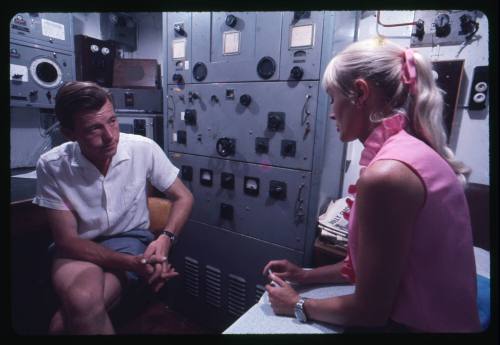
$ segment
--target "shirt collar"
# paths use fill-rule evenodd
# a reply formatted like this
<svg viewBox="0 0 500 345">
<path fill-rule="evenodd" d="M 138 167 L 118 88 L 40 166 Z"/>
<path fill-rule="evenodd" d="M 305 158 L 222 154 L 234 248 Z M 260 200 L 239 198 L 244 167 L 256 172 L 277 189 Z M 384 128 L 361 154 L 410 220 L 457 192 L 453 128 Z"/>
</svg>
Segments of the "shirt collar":
<svg viewBox="0 0 500 345">
<path fill-rule="evenodd" d="M 361 157 L 359 163 L 360 166 L 367 166 L 375 156 L 388 138 L 401 131 L 405 127 L 407 123 L 407 117 L 400 113 L 396 113 L 396 114 L 389 117 L 383 119 L 379 125 L 372 131 L 364 143 L 364 149 L 361 154 Z"/>
<path fill-rule="evenodd" d="M 75 140 L 74 144 L 73 153 L 71 161 L 71 166 L 76 167 L 86 168 L 94 165 L 84 156 L 78 143 Z M 125 160 L 130 159 L 130 155 L 124 146 L 122 138 L 120 138 L 118 145 L 116 154 L 113 157 L 110 166 L 110 168 Z"/>
</svg>

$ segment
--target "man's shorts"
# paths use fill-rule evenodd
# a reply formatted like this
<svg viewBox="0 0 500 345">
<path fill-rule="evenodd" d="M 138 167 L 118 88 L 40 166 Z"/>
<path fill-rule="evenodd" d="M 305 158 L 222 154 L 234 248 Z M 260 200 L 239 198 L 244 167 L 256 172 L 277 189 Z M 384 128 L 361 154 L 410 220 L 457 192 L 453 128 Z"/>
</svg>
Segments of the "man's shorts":
<svg viewBox="0 0 500 345">
<path fill-rule="evenodd" d="M 120 234 L 109 236 L 102 236 L 92 239 L 92 241 L 101 245 L 113 251 L 126 254 L 135 255 L 143 254 L 149 244 L 153 241 L 154 237 L 151 231 L 143 229 L 135 229 Z M 139 276 L 134 272 L 128 271 L 126 272 L 129 283 L 137 283 L 139 280 Z M 49 253 L 54 254 L 55 248 L 54 243 L 52 243 L 49 248 Z"/>
</svg>

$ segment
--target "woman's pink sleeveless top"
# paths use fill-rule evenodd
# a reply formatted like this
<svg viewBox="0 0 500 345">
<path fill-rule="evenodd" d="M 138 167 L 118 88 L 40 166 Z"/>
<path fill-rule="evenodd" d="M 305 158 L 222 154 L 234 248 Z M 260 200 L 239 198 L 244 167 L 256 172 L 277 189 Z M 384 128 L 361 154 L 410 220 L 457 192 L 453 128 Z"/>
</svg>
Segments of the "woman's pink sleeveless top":
<svg viewBox="0 0 500 345">
<path fill-rule="evenodd" d="M 478 313 L 476 305 L 476 277 L 471 228 L 468 208 L 463 189 L 454 172 L 445 160 L 426 144 L 403 130 L 406 120 L 404 116 L 398 114 L 386 119 L 373 131 L 365 142 L 365 146 L 359 165 L 367 167 L 379 160 L 396 160 L 404 163 L 422 180 L 426 191 L 425 203 L 419 214 L 413 230 L 413 238 L 408 261 L 402 277 L 391 317 L 395 321 L 424 332 L 475 332 L 480 330 Z M 356 201 L 350 211 L 349 242 L 349 253 L 344 272 L 348 276 L 355 280 L 357 249 Z"/>
</svg>

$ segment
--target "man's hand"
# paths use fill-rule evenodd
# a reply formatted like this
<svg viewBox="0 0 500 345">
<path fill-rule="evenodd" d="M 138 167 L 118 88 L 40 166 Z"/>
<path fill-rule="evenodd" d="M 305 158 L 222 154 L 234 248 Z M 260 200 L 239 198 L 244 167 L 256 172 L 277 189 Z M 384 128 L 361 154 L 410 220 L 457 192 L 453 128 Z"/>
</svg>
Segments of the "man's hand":
<svg viewBox="0 0 500 345">
<path fill-rule="evenodd" d="M 155 241 L 151 242 L 144 252 L 144 258 L 143 260 L 144 264 L 151 266 L 154 271 L 148 277 L 148 284 L 150 284 L 155 292 L 157 292 L 164 285 L 166 281 L 178 275 L 178 274 L 168 262 L 168 250 L 171 244 L 170 239 L 166 236 L 159 236 Z"/>
</svg>

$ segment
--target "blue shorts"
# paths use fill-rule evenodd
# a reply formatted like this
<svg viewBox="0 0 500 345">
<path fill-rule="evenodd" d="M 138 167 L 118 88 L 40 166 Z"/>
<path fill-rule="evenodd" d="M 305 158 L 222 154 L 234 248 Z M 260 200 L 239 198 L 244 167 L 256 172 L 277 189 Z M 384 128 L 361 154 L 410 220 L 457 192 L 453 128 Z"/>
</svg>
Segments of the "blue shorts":
<svg viewBox="0 0 500 345">
<path fill-rule="evenodd" d="M 101 245 L 113 251 L 131 255 L 138 255 L 143 254 L 149 244 L 153 241 L 154 237 L 153 233 L 151 231 L 143 229 L 136 229 L 110 236 L 102 236 L 92 239 L 92 241 Z M 129 283 L 137 283 L 139 280 L 139 276 L 134 272 L 128 271 L 126 272 Z M 53 242 L 49 247 L 49 253 L 53 253 L 55 249 L 55 245 Z"/>
</svg>

